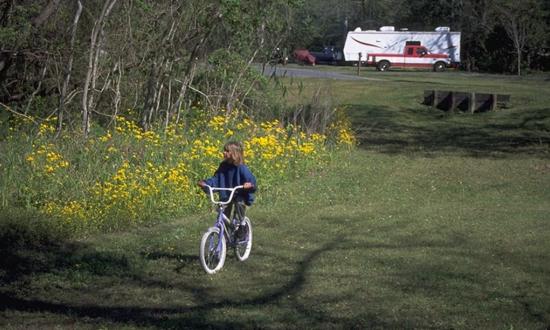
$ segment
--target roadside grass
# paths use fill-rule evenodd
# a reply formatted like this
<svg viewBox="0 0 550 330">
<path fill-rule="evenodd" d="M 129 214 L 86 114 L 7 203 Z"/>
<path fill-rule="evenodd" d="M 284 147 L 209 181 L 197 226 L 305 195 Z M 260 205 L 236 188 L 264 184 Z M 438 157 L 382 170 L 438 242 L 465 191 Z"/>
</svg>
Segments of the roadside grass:
<svg viewBox="0 0 550 330">
<path fill-rule="evenodd" d="M 523 77 L 456 72 L 439 73 L 422 71 L 402 71 L 378 72 L 370 68 L 362 71 L 361 76 L 376 80 L 353 81 L 314 79 L 302 80 L 288 80 L 289 101 L 296 104 L 319 97 L 318 92 L 323 90 L 322 97 L 329 97 L 333 103 L 346 105 L 355 124 L 358 137 L 363 147 L 369 150 L 391 153 L 411 152 L 420 155 L 443 153 L 473 156 L 507 157 L 511 155 L 528 154 L 546 158 L 550 156 L 550 93 L 550 74 L 541 74 Z M 453 113 L 441 111 L 422 104 L 424 91 L 429 89 L 450 90 L 468 92 L 510 94 L 511 101 L 508 107 L 494 112 L 469 113 L 457 112 Z M 339 72 L 353 74 L 354 67 L 338 67 Z"/>
<path fill-rule="evenodd" d="M 395 73 L 394 80 L 405 74 L 412 82 L 390 81 L 378 85 L 369 83 L 331 82 L 333 93 L 348 108 L 361 137 L 361 147 L 350 154 L 337 154 L 326 168 L 304 173 L 300 179 L 264 193 L 260 202 L 248 211 L 254 225 L 254 247 L 249 261 L 240 264 L 231 253 L 222 272 L 211 277 L 203 273 L 197 258 L 201 233 L 213 222 L 213 214 L 207 213 L 123 232 L 97 235 L 84 240 L 65 242 L 58 233 L 34 232 L 23 225 L 12 231 L 2 228 L 0 272 L 0 328 L 101 328 L 124 329 L 147 328 L 376 328 L 543 329 L 550 326 L 550 239 L 550 164 L 548 158 L 548 97 L 542 92 L 544 80 L 516 83 L 525 86 L 524 95 L 515 90 L 515 80 L 500 76 L 504 90 L 512 91 L 513 108 L 493 113 L 469 114 L 447 114 L 419 105 L 423 87 L 416 83 L 425 73 Z M 7 215 L 13 223 L 47 221 L 32 214 Z M 468 127 L 485 135 L 469 140 L 462 134 Z M 537 117 L 535 126 L 524 125 L 526 112 Z M 319 83 L 307 80 L 302 98 Z M 488 86 L 499 86 L 496 77 L 488 77 Z M 524 144 L 514 144 L 518 137 L 524 137 Z M 517 97 L 525 97 L 525 104 L 516 103 Z"/>
<path fill-rule="evenodd" d="M 183 328 L 206 327 L 241 328 L 327 328 L 338 327 L 538 329 L 550 323 L 550 298 L 546 289 L 550 286 L 549 227 L 550 169 L 546 168 L 547 162 L 539 159 L 482 159 L 463 157 L 409 157 L 362 151 L 348 156 L 342 155 L 330 166 L 317 173 L 308 173 L 298 182 L 285 187 L 293 197 L 285 200 L 274 200 L 252 208 L 249 213 L 255 224 L 255 244 L 251 258 L 243 264 L 230 256 L 223 271 L 213 277 L 204 274 L 196 258 L 201 234 L 212 220 L 212 214 L 204 214 L 162 225 L 93 237 L 84 241 L 63 243 L 56 241 L 36 247 L 18 243 L 16 273 L 7 275 L 0 293 L 1 326 L 5 328 L 38 328 L 52 326 L 86 328 Z"/>
</svg>

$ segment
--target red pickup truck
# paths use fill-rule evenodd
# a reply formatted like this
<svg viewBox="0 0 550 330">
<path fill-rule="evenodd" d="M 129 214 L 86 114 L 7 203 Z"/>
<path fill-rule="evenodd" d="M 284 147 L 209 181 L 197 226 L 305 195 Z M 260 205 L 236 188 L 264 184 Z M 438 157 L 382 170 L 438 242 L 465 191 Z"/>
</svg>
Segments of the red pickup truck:
<svg viewBox="0 0 550 330">
<path fill-rule="evenodd" d="M 419 44 L 407 44 L 404 48 L 403 53 L 368 53 L 366 61 L 368 65 L 374 65 L 380 71 L 386 71 L 390 69 L 390 67 L 415 68 L 431 68 L 435 71 L 439 72 L 443 71 L 451 65 L 451 60 L 447 54 L 438 54 L 430 53 L 427 48 Z"/>
</svg>

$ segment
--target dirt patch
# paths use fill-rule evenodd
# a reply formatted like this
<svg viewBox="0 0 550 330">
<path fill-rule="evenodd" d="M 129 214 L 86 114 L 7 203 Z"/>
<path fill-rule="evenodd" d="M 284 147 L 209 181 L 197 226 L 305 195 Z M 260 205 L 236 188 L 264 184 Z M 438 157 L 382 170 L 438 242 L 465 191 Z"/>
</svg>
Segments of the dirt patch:
<svg viewBox="0 0 550 330">
<path fill-rule="evenodd" d="M 543 174 L 550 173 L 550 163 L 545 163 L 547 164 L 543 164 L 535 165 L 534 168 L 536 172 L 543 173 Z"/>
</svg>

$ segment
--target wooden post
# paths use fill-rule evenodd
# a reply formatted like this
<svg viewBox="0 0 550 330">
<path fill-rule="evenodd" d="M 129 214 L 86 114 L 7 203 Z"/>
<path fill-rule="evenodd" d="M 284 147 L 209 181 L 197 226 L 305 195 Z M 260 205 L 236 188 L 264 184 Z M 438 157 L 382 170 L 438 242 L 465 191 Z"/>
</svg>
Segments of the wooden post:
<svg viewBox="0 0 550 330">
<path fill-rule="evenodd" d="M 469 105 L 470 109 L 470 112 L 473 114 L 475 112 L 476 106 L 476 94 L 477 93 L 473 92 L 470 95 Z"/>
<path fill-rule="evenodd" d="M 492 94 L 491 101 L 491 106 L 490 110 L 492 111 L 496 111 L 497 109 L 497 94 Z"/>
<path fill-rule="evenodd" d="M 360 74 L 361 64 L 362 54 L 360 51 L 358 54 L 358 58 L 357 73 L 358 77 Z"/>
<path fill-rule="evenodd" d="M 455 111 L 456 103 L 456 99 L 455 92 L 451 91 L 450 92 L 451 103 L 450 108 L 449 110 L 453 112 Z"/>
</svg>

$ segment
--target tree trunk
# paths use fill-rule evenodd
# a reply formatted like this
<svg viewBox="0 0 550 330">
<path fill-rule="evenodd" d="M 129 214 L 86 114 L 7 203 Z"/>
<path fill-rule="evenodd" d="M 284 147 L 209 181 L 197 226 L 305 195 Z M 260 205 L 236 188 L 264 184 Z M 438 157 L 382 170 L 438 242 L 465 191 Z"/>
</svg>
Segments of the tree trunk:
<svg viewBox="0 0 550 330">
<path fill-rule="evenodd" d="M 521 59 L 522 57 L 521 50 L 519 47 L 517 50 L 517 72 L 518 76 L 521 76 Z"/>
<path fill-rule="evenodd" d="M 183 102 L 188 88 L 191 84 L 194 78 L 195 73 L 196 69 L 196 64 L 193 59 L 192 57 L 190 60 L 192 63 L 189 70 L 183 80 L 178 97 L 176 101 L 172 107 L 172 113 L 176 113 L 176 124 L 179 119 L 181 108 L 181 106 Z"/>
<path fill-rule="evenodd" d="M 65 70 L 65 75 L 60 94 L 59 103 L 58 114 L 57 127 L 56 138 L 60 135 L 62 128 L 64 118 L 65 101 L 68 87 L 72 70 L 72 66 L 74 58 L 74 46 L 76 38 L 76 33 L 79 19 L 81 15 L 83 6 L 80 0 L 78 0 L 75 15 L 73 21 L 70 44 L 69 53 L 69 58 L 66 65 Z"/>
<path fill-rule="evenodd" d="M 107 0 L 105 3 L 100 15 L 94 24 L 90 41 L 90 48 L 88 60 L 88 67 L 84 87 L 82 101 L 83 110 L 82 111 L 82 128 L 84 136 L 87 137 L 90 129 L 90 118 L 93 107 L 93 94 L 89 95 L 91 85 L 92 89 L 92 94 L 97 79 L 97 70 L 99 54 L 101 49 L 101 39 L 103 36 L 103 32 L 105 24 L 105 21 L 117 0 Z"/>
<path fill-rule="evenodd" d="M 25 114 L 27 114 L 34 99 L 34 98 L 39 91 L 40 91 L 42 84 L 47 72 L 48 61 L 46 61 L 42 70 L 39 80 L 38 85 L 29 98 L 29 99 L 25 108 L 24 113 Z"/>
<path fill-rule="evenodd" d="M 240 72 L 237 78 L 234 83 L 226 105 L 227 115 L 231 114 L 234 106 L 234 102 L 236 90 L 244 74 L 249 68 L 256 57 L 259 51 L 263 47 L 265 40 L 265 23 L 262 23 L 260 30 L 260 38 L 258 47 L 256 49 L 247 63 L 247 64 Z"/>
<path fill-rule="evenodd" d="M 110 126 L 113 122 L 116 123 L 116 118 L 118 114 L 121 100 L 121 96 L 120 87 L 122 79 L 123 71 L 122 73 L 123 68 L 122 59 L 121 61 L 120 57 L 115 65 L 114 72 L 113 74 L 117 74 L 117 75 L 115 83 L 115 91 L 114 108 L 114 112 L 111 118 L 109 125 Z"/>
<path fill-rule="evenodd" d="M 143 108 L 141 116 L 141 124 L 142 129 L 146 131 L 149 130 L 150 120 L 152 113 L 154 109 L 154 105 L 156 93 L 156 85 L 158 85 L 158 77 L 160 69 L 159 70 L 160 65 L 153 61 L 151 65 L 149 76 L 146 83 L 145 92 L 145 96 Z"/>
<path fill-rule="evenodd" d="M 164 87 L 164 77 L 166 72 L 170 72 L 171 65 L 171 61 L 169 58 L 169 54 L 162 50 L 160 55 L 155 58 L 151 67 L 149 77 L 146 83 L 144 105 L 141 116 L 141 128 L 146 131 L 150 129 L 153 116 L 159 109 L 162 95 L 162 90 Z M 158 42 L 157 49 L 163 49 L 164 45 L 172 43 L 178 26 L 175 18 L 171 23 L 170 28 Z M 170 104 L 170 100 L 168 100 L 168 104 Z"/>
</svg>

